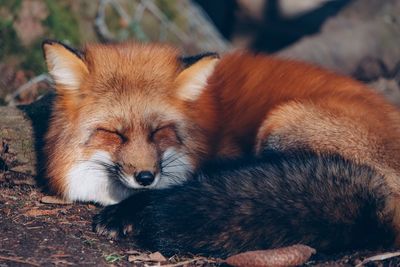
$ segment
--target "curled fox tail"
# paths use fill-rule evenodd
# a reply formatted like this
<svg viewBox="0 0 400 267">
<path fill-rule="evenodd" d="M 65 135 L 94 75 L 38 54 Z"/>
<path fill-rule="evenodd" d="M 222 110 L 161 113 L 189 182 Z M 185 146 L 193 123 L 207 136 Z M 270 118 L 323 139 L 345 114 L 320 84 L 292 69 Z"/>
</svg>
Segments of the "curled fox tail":
<svg viewBox="0 0 400 267">
<path fill-rule="evenodd" d="M 162 190 L 139 192 L 119 204 L 107 207 L 94 219 L 97 232 L 114 235 L 125 235 L 132 229 L 132 235 L 138 244 L 149 249 L 161 251 L 166 254 L 181 253 L 198 253 L 212 256 L 223 257 L 245 251 L 279 247 L 299 243 L 309 245 L 320 251 L 330 252 L 365 247 L 391 245 L 395 238 L 390 213 L 385 206 L 390 195 L 390 191 L 384 183 L 384 179 L 371 168 L 348 161 L 337 155 L 319 155 L 309 152 L 294 152 L 282 153 L 270 152 L 261 160 L 250 160 L 220 165 L 215 168 L 211 168 L 182 185 Z"/>
</svg>

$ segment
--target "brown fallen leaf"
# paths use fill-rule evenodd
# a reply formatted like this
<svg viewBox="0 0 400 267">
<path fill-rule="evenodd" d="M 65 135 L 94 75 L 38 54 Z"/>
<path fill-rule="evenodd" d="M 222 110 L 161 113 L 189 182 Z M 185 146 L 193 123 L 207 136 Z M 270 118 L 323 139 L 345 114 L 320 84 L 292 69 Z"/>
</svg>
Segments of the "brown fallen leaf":
<svg viewBox="0 0 400 267">
<path fill-rule="evenodd" d="M 53 204 L 68 205 L 73 203 L 71 201 L 67 201 L 53 196 L 45 196 L 41 198 L 41 203 L 49 204 Z"/>
<path fill-rule="evenodd" d="M 241 253 L 227 258 L 225 262 L 230 265 L 236 267 L 243 267 L 247 266 L 260 267 L 283 267 L 296 266 L 301 265 L 308 261 L 311 256 L 316 253 L 316 250 L 308 246 L 302 245 L 294 245 L 290 246 L 281 248 L 264 250 L 252 251 Z"/>
<path fill-rule="evenodd" d="M 128 261 L 131 262 L 142 261 L 146 262 L 147 261 L 151 261 L 148 255 L 146 254 L 141 254 L 139 255 L 129 255 L 128 257 Z"/>
<path fill-rule="evenodd" d="M 146 254 L 142 253 L 134 255 L 129 255 L 128 257 L 128 261 L 131 262 L 141 261 L 144 262 L 164 262 L 168 260 L 159 252 L 153 252 L 155 253 Z M 137 251 L 133 251 L 131 252 L 135 252 Z"/>
<path fill-rule="evenodd" d="M 149 257 L 151 261 L 159 262 L 163 262 L 168 260 L 159 252 L 155 252 L 148 255 L 148 257 Z"/>
<path fill-rule="evenodd" d="M 52 215 L 59 214 L 57 213 L 61 210 L 59 209 L 45 210 L 33 209 L 24 213 L 25 216 L 31 217 L 44 216 L 48 215 Z"/>
</svg>

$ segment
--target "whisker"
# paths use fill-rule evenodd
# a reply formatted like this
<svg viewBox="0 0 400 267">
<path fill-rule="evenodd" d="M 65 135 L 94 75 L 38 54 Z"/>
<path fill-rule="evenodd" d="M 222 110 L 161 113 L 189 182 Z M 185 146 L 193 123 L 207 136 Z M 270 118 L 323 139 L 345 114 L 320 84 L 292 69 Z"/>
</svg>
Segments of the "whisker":
<svg viewBox="0 0 400 267">
<path fill-rule="evenodd" d="M 176 161 L 179 157 L 180 156 L 176 154 L 172 154 L 170 155 L 165 159 L 161 162 L 167 165 Z"/>
<path fill-rule="evenodd" d="M 179 156 L 176 156 L 174 159 L 167 162 L 163 161 L 161 163 L 162 166 L 171 166 L 171 164 L 176 162 L 183 163 L 184 163 L 180 158 Z"/>
</svg>

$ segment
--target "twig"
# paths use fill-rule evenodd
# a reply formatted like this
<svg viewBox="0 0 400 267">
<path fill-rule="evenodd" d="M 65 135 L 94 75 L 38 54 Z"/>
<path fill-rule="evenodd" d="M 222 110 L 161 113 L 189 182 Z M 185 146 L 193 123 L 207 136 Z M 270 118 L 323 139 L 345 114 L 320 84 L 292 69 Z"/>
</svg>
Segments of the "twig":
<svg viewBox="0 0 400 267">
<path fill-rule="evenodd" d="M 31 79 L 27 82 L 21 86 L 10 95 L 6 97 L 6 101 L 7 101 L 9 106 L 15 106 L 16 104 L 16 99 L 18 96 L 32 88 L 32 86 L 41 82 L 46 82 L 51 85 L 53 82 L 52 78 L 47 74 L 41 74 Z"/>
<path fill-rule="evenodd" d="M 26 264 L 34 266 L 41 266 L 38 264 L 33 262 L 29 262 L 24 260 L 21 260 L 17 258 L 12 257 L 0 256 L 0 260 L 10 261 L 20 263 Z"/>
<path fill-rule="evenodd" d="M 400 251 L 396 252 L 393 252 L 385 253 L 373 256 L 365 259 L 360 263 L 355 266 L 356 267 L 360 267 L 366 264 L 367 263 L 374 261 L 381 261 L 392 258 L 400 256 Z"/>
</svg>

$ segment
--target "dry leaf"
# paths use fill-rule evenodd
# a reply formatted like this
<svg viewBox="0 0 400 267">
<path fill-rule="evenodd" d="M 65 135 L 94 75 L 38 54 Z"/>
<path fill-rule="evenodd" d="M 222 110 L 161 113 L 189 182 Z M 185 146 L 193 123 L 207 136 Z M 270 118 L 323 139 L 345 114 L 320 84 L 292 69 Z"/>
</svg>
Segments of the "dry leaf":
<svg viewBox="0 0 400 267">
<path fill-rule="evenodd" d="M 31 217 L 41 216 L 50 215 L 54 215 L 58 213 L 59 211 L 59 209 L 45 210 L 33 209 L 24 213 L 24 215 Z"/>
<path fill-rule="evenodd" d="M 128 260 L 129 262 L 144 261 L 150 261 L 150 259 L 148 255 L 144 254 L 139 254 L 141 255 L 130 255 L 128 256 Z"/>
<path fill-rule="evenodd" d="M 155 252 L 148 255 L 148 257 L 149 257 L 151 261 L 159 262 L 163 262 L 168 260 L 159 252 Z"/>
<path fill-rule="evenodd" d="M 129 255 L 128 257 L 128 261 L 131 262 L 141 261 L 146 262 L 164 262 L 168 260 L 159 252 L 148 254 L 141 253 L 137 251 L 132 250 L 134 251 L 128 251 L 132 253 L 129 254 L 137 254 L 135 255 Z"/>
<path fill-rule="evenodd" d="M 72 204 L 72 202 L 71 201 L 67 201 L 56 197 L 50 196 L 45 196 L 41 198 L 41 202 L 47 204 L 56 204 L 65 205 Z"/>
</svg>

